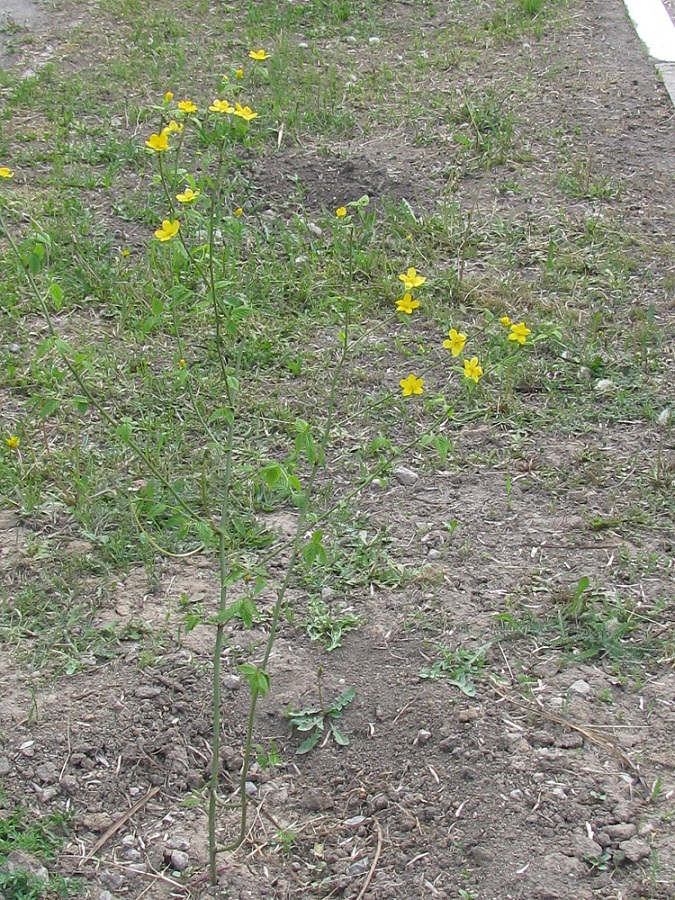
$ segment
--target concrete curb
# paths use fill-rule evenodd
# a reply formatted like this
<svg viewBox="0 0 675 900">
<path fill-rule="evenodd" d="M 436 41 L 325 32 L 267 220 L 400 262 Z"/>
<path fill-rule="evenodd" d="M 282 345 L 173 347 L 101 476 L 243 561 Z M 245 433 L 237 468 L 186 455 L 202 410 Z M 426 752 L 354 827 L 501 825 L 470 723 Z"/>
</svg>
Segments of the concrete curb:
<svg viewBox="0 0 675 900">
<path fill-rule="evenodd" d="M 675 106 L 675 26 L 662 0 L 624 0 L 625 6 L 638 34 L 653 60 L 674 106 Z"/>
</svg>

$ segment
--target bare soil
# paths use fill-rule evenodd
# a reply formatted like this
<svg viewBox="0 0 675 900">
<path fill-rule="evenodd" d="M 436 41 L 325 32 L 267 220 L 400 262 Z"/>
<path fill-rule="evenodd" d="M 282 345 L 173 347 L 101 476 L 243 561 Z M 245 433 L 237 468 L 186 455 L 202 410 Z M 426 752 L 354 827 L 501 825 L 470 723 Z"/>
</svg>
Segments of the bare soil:
<svg viewBox="0 0 675 900">
<path fill-rule="evenodd" d="M 37 816 L 68 807 L 74 815 L 63 851 L 48 868 L 84 878 L 83 896 L 282 898 L 298 897 L 459 898 L 545 900 L 669 900 L 675 883 L 675 675 L 672 654 L 637 658 L 629 678 L 602 654 L 590 660 L 569 658 L 543 634 L 505 638 L 494 619 L 511 608 L 541 621 L 554 614 L 564 592 L 586 575 L 619 608 L 623 596 L 647 610 L 662 602 L 661 639 L 673 641 L 675 524 L 666 516 L 648 528 L 588 527 L 593 520 L 617 521 L 641 503 L 634 479 L 653 470 L 658 451 L 672 464 L 675 447 L 640 420 L 578 434 L 562 432 L 535 440 L 484 426 L 456 433 L 459 468 L 428 472 L 414 459 L 415 482 L 368 490 L 359 504 L 374 526 L 389 529 L 394 560 L 419 574 L 397 590 L 371 584 L 361 595 L 344 598 L 365 620 L 330 658 L 286 621 L 271 659 L 272 693 L 260 704 L 255 739 L 267 747 L 273 739 L 285 763 L 267 771 L 252 767 L 249 839 L 236 855 L 223 854 L 218 888 L 206 883 L 206 811 L 188 802 L 205 783 L 209 764 L 212 629 L 202 624 L 186 635 L 179 628 L 181 594 L 214 612 L 218 578 L 211 558 L 159 563 L 152 580 L 142 568 L 90 586 L 95 628 L 127 626 L 127 651 L 111 662 L 92 657 L 83 670 L 48 683 L 5 653 L 0 658 L 0 769 L 7 807 L 21 801 Z M 542 197 L 551 151 L 540 125 L 577 128 L 598 173 L 621 178 L 626 187 L 614 209 L 656 241 L 671 241 L 675 200 L 675 116 L 665 91 L 617 0 L 590 0 L 575 9 L 572 26 L 545 45 L 506 46 L 484 81 L 511 82 L 520 70 L 541 75 L 539 102 L 516 110 L 536 163 L 529 165 L 530 193 L 498 197 L 501 216 L 549 215 L 553 202 Z M 289 149 L 255 164 L 255 184 L 274 209 L 295 201 L 298 182 L 311 209 L 359 194 L 430 204 L 447 160 L 443 146 L 416 147 L 402 134 L 332 148 L 328 156 L 311 147 Z M 234 631 L 224 660 L 223 795 L 236 790 L 249 697 L 234 662 L 245 651 L 254 661 L 266 634 Z M 350 746 L 327 745 L 299 758 L 283 711 L 317 702 L 319 668 L 324 698 L 355 686 L 357 695 L 342 717 Z M 446 645 L 474 651 L 488 643 L 486 663 L 471 697 L 449 683 L 419 677 L 435 657 L 439 621 Z M 0 572 L 19 583 L 38 563 L 26 553 L 32 526 L 5 512 L 0 520 Z M 635 275 L 636 304 L 654 306 L 661 321 L 673 322 L 673 293 L 657 288 L 660 260 Z M 63 554 L 84 555 L 92 550 L 60 519 L 50 529 Z M 236 835 L 237 814 L 223 810 L 219 831 L 223 844 Z M 151 660 L 143 660 L 142 623 L 160 636 Z M 410 4 L 391 4 L 391 14 L 403 41 Z M 188 853 L 189 867 L 180 875 L 169 861 L 173 850 Z M 663 363 L 672 399 L 673 352 Z M 296 833 L 287 853 L 278 832 Z M 667 562 L 645 568 L 649 555 Z M 460 521 L 452 535 L 443 523 Z"/>
</svg>

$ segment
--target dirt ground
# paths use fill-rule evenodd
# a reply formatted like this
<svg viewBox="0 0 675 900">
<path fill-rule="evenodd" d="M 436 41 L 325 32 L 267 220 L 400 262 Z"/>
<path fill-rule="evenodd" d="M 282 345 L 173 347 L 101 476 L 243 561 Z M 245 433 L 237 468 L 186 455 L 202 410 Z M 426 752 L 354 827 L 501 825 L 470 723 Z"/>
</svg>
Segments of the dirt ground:
<svg viewBox="0 0 675 900">
<path fill-rule="evenodd" d="M 238 853 L 222 856 L 219 887 L 210 889 L 205 876 L 207 838 L 204 805 L 189 803 L 208 777 L 212 629 L 204 625 L 180 635 L 180 597 L 214 610 L 218 576 L 212 559 L 159 562 L 152 584 L 143 569 L 131 569 L 104 592 L 93 625 L 128 627 L 128 653 L 110 662 L 92 656 L 83 670 L 47 684 L 4 652 L 0 659 L 0 774 L 7 799 L 26 804 L 36 815 L 67 808 L 75 814 L 66 844 L 50 871 L 83 877 L 83 897 L 216 897 L 475 898 L 479 900 L 668 900 L 675 896 L 675 674 L 672 653 L 636 662 L 632 677 L 621 677 L 608 658 L 569 660 L 545 634 L 502 635 L 494 617 L 512 609 L 537 621 L 553 615 L 563 593 L 589 574 L 608 605 L 629 598 L 637 610 L 660 604 L 659 634 L 673 646 L 675 523 L 666 516 L 647 532 L 587 527 L 591 520 L 615 521 L 641 501 L 631 482 L 654 467 L 660 432 L 634 420 L 575 435 L 563 432 L 535 440 L 484 426 L 454 435 L 461 470 L 421 470 L 364 493 L 359 508 L 375 529 L 387 527 L 395 561 L 422 575 L 395 589 L 374 582 L 348 601 L 365 621 L 331 658 L 285 622 L 272 657 L 273 692 L 260 704 L 255 739 L 266 746 L 273 739 L 285 764 L 250 772 L 250 838 Z M 529 166 L 532 194 L 500 196 L 500 215 L 546 215 L 534 187 L 545 171 L 548 146 L 538 143 L 538 122 L 576 123 L 599 171 L 626 181 L 621 203 L 626 225 L 665 239 L 672 233 L 675 204 L 675 113 L 618 0 L 589 0 L 554 46 L 506 48 L 501 75 L 539 66 L 543 85 L 537 106 L 517 110 L 539 165 Z M 302 147 L 257 163 L 255 185 L 275 209 L 291 202 L 295 174 L 317 206 L 362 193 L 428 203 L 444 162 L 439 151 L 378 141 L 343 144 L 329 161 Z M 232 662 L 238 647 L 254 656 L 265 637 L 264 630 L 232 633 L 224 663 L 223 796 L 236 790 L 249 695 Z M 315 704 L 320 667 L 324 697 L 354 686 L 357 695 L 342 718 L 352 743 L 294 756 L 298 743 L 283 714 L 286 707 Z M 471 652 L 485 646 L 486 665 L 471 697 L 444 680 L 424 679 L 419 672 L 436 658 L 435 640 L 425 636 L 428 621 L 443 622 L 444 642 Z M 8 577 L 37 562 L 25 558 L 31 526 L 7 511 L 0 514 L 0 571 Z M 672 322 L 674 295 L 651 294 L 649 272 L 636 275 L 636 292 Z M 52 525 L 63 554 L 85 555 L 92 549 L 61 521 Z M 144 666 L 140 622 L 164 636 L 150 663 Z M 223 811 L 218 834 L 224 843 L 236 834 L 237 815 Z M 58 47 L 59 32 L 42 19 L 37 27 L 42 46 Z M 402 33 L 409 4 L 391 4 Z M 516 460 L 508 478 L 488 460 Z M 275 523 L 282 533 L 292 522 L 290 512 Z M 443 524 L 454 519 L 470 525 L 451 531 Z M 292 847 L 278 836 L 293 831 Z"/>
</svg>

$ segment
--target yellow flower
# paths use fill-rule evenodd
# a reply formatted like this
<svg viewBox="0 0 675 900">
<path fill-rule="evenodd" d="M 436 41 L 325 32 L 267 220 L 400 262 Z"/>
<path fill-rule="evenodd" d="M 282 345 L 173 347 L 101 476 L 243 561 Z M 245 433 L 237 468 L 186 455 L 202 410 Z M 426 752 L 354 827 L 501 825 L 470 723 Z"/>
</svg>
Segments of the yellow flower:
<svg viewBox="0 0 675 900">
<path fill-rule="evenodd" d="M 465 360 L 464 365 L 464 376 L 468 379 L 473 379 L 476 384 L 483 375 L 483 370 L 479 363 L 478 358 L 475 357 L 470 360 Z"/>
<path fill-rule="evenodd" d="M 14 172 L 7 167 L 0 167 L 0 178 L 10 179 L 14 176 Z"/>
<path fill-rule="evenodd" d="M 420 305 L 419 301 L 413 299 L 410 293 L 405 293 L 403 297 L 397 301 L 397 311 L 410 315 L 414 309 L 418 308 Z"/>
<path fill-rule="evenodd" d="M 130 250 L 126 247 L 121 249 L 120 254 L 122 258 L 126 258 L 130 256 Z"/>
<path fill-rule="evenodd" d="M 220 113 L 231 114 L 235 112 L 235 109 L 229 103 L 225 98 L 225 100 L 215 99 L 212 104 L 209 108 L 210 111 Z"/>
<path fill-rule="evenodd" d="M 180 133 L 183 131 L 184 125 L 175 121 L 173 118 L 164 129 L 162 133 L 170 134 L 173 133 Z"/>
<path fill-rule="evenodd" d="M 162 221 L 162 227 L 155 232 L 155 236 L 162 242 L 170 241 L 178 232 L 180 227 L 179 220 L 172 220 L 168 219 Z"/>
<path fill-rule="evenodd" d="M 399 279 L 403 281 L 406 291 L 410 291 L 422 285 L 426 280 L 426 278 L 418 275 L 417 276 L 416 269 L 411 267 L 407 271 L 406 273 L 399 275 Z"/>
<path fill-rule="evenodd" d="M 509 340 L 517 341 L 520 345 L 524 345 L 526 343 L 527 337 L 532 331 L 528 328 L 527 328 L 524 322 L 510 326 L 511 333 L 509 335 Z"/>
<path fill-rule="evenodd" d="M 344 206 L 342 206 L 336 209 L 336 217 L 341 218 L 345 217 L 347 214 L 347 208 Z"/>
<path fill-rule="evenodd" d="M 200 194 L 200 190 L 198 188 L 195 192 L 190 188 L 186 188 L 184 192 L 176 195 L 176 199 L 181 203 L 189 203 L 194 201 L 198 198 Z"/>
<path fill-rule="evenodd" d="M 234 211 L 234 216 L 238 218 L 242 216 L 244 211 L 243 212 L 243 208 L 239 207 L 237 207 Z"/>
<path fill-rule="evenodd" d="M 463 350 L 467 340 L 467 335 L 459 332 L 453 328 L 449 332 L 448 338 L 443 343 L 443 347 L 451 351 L 453 356 L 458 356 Z"/>
<path fill-rule="evenodd" d="M 257 117 L 258 117 L 258 113 L 252 111 L 249 106 L 242 107 L 240 103 L 236 102 L 235 107 L 234 114 L 244 119 L 248 122 Z"/>
<path fill-rule="evenodd" d="M 242 68 L 238 68 L 236 72 L 236 78 L 239 79 L 243 79 L 244 77 L 244 72 Z"/>
<path fill-rule="evenodd" d="M 164 96 L 164 103 L 168 103 L 172 100 L 174 96 L 173 92 L 169 91 L 167 91 Z"/>
<path fill-rule="evenodd" d="M 182 100 L 184 101 L 179 101 L 177 105 L 180 110 L 187 114 L 191 114 L 197 112 L 197 107 L 192 101 L 186 100 Z"/>
<path fill-rule="evenodd" d="M 152 150 L 156 152 L 161 152 L 169 149 L 168 136 L 164 131 L 160 134 L 154 133 L 150 135 L 149 139 L 145 141 L 145 144 Z"/>
<path fill-rule="evenodd" d="M 503 326 L 508 327 L 511 325 L 511 321 L 509 317 L 507 316 L 502 316 L 499 321 Z"/>
<path fill-rule="evenodd" d="M 264 61 L 270 58 L 270 54 L 267 54 L 264 49 L 260 49 L 254 52 L 253 50 L 248 53 L 249 57 L 257 61 Z"/>
<path fill-rule="evenodd" d="M 186 366 L 186 362 L 184 358 L 181 358 L 178 363 L 179 367 L 179 368 L 184 369 Z"/>
<path fill-rule="evenodd" d="M 423 393 L 423 378 L 417 378 L 414 374 L 410 374 L 407 378 L 400 381 L 400 384 L 402 391 L 404 397 L 412 395 L 419 395 Z"/>
<path fill-rule="evenodd" d="M 10 435 L 9 437 L 5 438 L 5 442 L 8 448 L 12 450 L 18 449 L 20 442 L 19 437 L 15 435 Z"/>
</svg>

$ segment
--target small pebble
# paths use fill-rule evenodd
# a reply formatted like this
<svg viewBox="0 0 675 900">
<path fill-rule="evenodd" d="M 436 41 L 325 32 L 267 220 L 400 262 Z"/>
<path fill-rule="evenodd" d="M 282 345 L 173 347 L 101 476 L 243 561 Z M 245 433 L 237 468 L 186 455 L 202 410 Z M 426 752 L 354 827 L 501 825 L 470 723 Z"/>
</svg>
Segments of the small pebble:
<svg viewBox="0 0 675 900">
<path fill-rule="evenodd" d="M 170 859 L 170 863 L 173 869 L 179 872 L 185 871 L 189 864 L 189 857 L 187 853 L 181 850 L 175 849 L 171 851 Z"/>
<path fill-rule="evenodd" d="M 638 838 L 634 838 L 620 843 L 619 848 L 625 855 L 626 859 L 631 862 L 636 863 L 648 857 L 651 853 L 651 847 L 646 843 Z"/>
<path fill-rule="evenodd" d="M 597 393 L 601 395 L 605 395 L 610 394 L 616 391 L 616 386 L 611 379 L 600 379 L 594 384 L 594 389 Z"/>
<path fill-rule="evenodd" d="M 252 798 L 256 798 L 258 791 L 257 787 L 252 781 L 247 781 L 245 784 L 245 789 L 247 797 Z"/>
<path fill-rule="evenodd" d="M 399 466 L 393 470 L 393 475 L 400 484 L 407 486 L 414 485 L 419 479 L 419 475 L 411 469 L 403 466 Z"/>
<path fill-rule="evenodd" d="M 160 696 L 162 692 L 161 688 L 147 685 L 140 685 L 134 690 L 134 696 L 140 699 L 152 699 Z"/>
<path fill-rule="evenodd" d="M 379 45 L 380 43 L 380 38 L 375 36 L 369 38 L 369 44 L 372 45 Z"/>
<path fill-rule="evenodd" d="M 589 695 L 591 689 L 590 685 L 586 681 L 582 680 L 577 680 L 569 688 L 570 692 L 582 696 Z"/>
<path fill-rule="evenodd" d="M 370 866 L 370 860 L 367 856 L 359 860 L 358 860 L 350 866 L 348 871 L 349 875 L 354 876 L 365 874 L 369 870 Z"/>
<path fill-rule="evenodd" d="M 426 745 L 430 740 L 432 736 L 431 732 L 425 729 L 419 729 L 417 737 L 415 743 L 421 746 Z"/>
<path fill-rule="evenodd" d="M 222 681 L 223 686 L 229 690 L 235 690 L 241 686 L 241 680 L 239 676 L 233 674 L 229 674 L 224 677 Z"/>
</svg>

